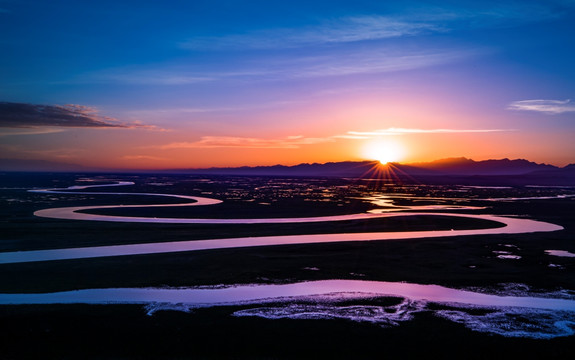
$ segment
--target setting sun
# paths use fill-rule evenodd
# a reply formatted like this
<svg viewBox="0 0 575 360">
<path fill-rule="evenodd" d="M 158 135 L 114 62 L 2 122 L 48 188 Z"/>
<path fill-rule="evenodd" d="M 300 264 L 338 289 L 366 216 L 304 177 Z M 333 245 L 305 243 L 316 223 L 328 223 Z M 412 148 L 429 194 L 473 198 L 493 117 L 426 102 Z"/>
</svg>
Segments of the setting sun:
<svg viewBox="0 0 575 360">
<path fill-rule="evenodd" d="M 379 140 L 366 144 L 363 149 L 363 156 L 371 160 L 376 160 L 383 164 L 391 162 L 396 162 L 400 161 L 403 157 L 404 152 L 402 145 L 395 141 L 383 140 Z"/>
</svg>

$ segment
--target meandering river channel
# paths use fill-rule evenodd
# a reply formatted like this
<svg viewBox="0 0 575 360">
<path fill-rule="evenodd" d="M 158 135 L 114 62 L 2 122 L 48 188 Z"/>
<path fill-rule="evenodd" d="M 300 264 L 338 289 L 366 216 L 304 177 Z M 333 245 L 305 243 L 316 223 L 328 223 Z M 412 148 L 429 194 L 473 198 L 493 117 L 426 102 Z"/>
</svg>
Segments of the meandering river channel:
<svg viewBox="0 0 575 360">
<path fill-rule="evenodd" d="M 74 303 L 97 304 L 123 303 L 147 305 L 148 314 L 165 309 L 186 311 L 198 307 L 260 304 L 255 308 L 236 311 L 234 316 L 257 316 L 269 318 L 341 318 L 392 325 L 411 319 L 414 313 L 430 310 L 437 316 L 461 323 L 474 330 L 496 333 L 506 336 L 541 338 L 573 335 L 575 320 L 575 300 L 571 294 L 547 294 L 543 296 L 510 296 L 453 289 L 435 285 L 337 279 L 272 285 L 266 284 L 184 288 L 139 288 L 93 289 L 40 294 L 0 294 L 0 304 L 67 304 Z M 92 187 L 133 185 L 130 181 L 113 184 L 69 187 L 64 189 L 29 190 L 40 193 L 128 195 L 174 197 L 195 202 L 158 205 L 122 205 L 51 208 L 37 211 L 35 215 L 39 217 L 74 220 L 149 223 L 205 224 L 263 224 L 321 222 L 411 216 L 440 216 L 462 217 L 500 222 L 501 227 L 487 229 L 319 234 L 235 238 L 123 245 L 0 253 L 0 264 L 64 260 L 117 256 L 164 253 L 261 246 L 379 240 L 393 240 L 438 237 L 559 231 L 564 228 L 557 225 L 529 219 L 495 215 L 405 211 L 406 207 L 398 208 L 397 213 L 389 211 L 318 217 L 234 219 L 180 218 L 162 218 L 98 215 L 80 212 L 101 209 L 140 207 L 202 206 L 219 204 L 220 200 L 203 197 L 151 193 L 87 192 L 77 191 Z M 364 305 L 342 306 L 336 303 L 342 300 L 382 297 L 402 297 L 402 302 L 392 306 L 378 306 Z M 433 310 L 427 307 L 428 301 L 456 307 L 450 310 Z M 476 307 L 491 309 L 480 315 L 466 310 Z M 527 322 L 510 318 L 508 314 L 521 314 L 521 318 L 529 318 Z M 436 205 L 432 208 L 454 210 L 453 206 Z M 278 308 L 271 303 L 286 303 Z M 263 304 L 272 304 L 272 307 L 262 307 Z M 415 206 L 406 209 L 418 210 Z"/>
<path fill-rule="evenodd" d="M 74 191 L 92 187 L 132 185 L 131 181 L 114 184 L 82 186 L 75 186 L 63 189 L 30 190 L 39 193 L 53 193 L 101 195 L 128 195 L 173 197 L 196 201 L 192 203 L 165 204 L 161 205 L 124 205 L 68 207 L 43 209 L 35 212 L 36 216 L 50 218 L 75 220 L 148 223 L 195 224 L 262 224 L 322 222 L 413 216 L 446 216 L 470 218 L 494 221 L 502 224 L 502 227 L 485 229 L 387 232 L 316 234 L 233 238 L 122 245 L 11 252 L 0 253 L 0 264 L 41 261 L 47 261 L 116 256 L 192 251 L 261 246 L 380 240 L 392 240 L 473 235 L 507 234 L 556 231 L 564 228 L 554 224 L 523 218 L 517 218 L 483 214 L 435 213 L 431 212 L 400 212 L 366 213 L 316 217 L 212 219 L 206 218 L 164 218 L 98 215 L 78 212 L 99 209 L 142 207 L 158 207 L 201 206 L 219 204 L 221 200 L 193 196 L 149 193 L 93 192 L 84 192 Z"/>
</svg>

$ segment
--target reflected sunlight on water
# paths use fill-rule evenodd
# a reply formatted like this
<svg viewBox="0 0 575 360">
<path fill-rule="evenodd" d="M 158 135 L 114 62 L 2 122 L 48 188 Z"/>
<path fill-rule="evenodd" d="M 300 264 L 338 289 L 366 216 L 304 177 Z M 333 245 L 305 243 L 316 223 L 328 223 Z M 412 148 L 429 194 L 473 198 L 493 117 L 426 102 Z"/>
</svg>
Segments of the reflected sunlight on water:
<svg viewBox="0 0 575 360">
<path fill-rule="evenodd" d="M 414 314 L 427 310 L 438 316 L 461 323 L 474 330 L 492 332 L 502 335 L 540 338 L 571 335 L 575 321 L 575 299 L 546 297 L 555 294 L 541 294 L 537 297 L 496 295 L 448 288 L 436 285 L 353 280 L 324 280 L 277 285 L 247 285 L 192 288 L 139 288 L 93 289 L 41 294 L 0 294 L 0 304 L 101 304 L 122 303 L 147 305 L 148 314 L 163 310 L 189 311 L 199 307 L 252 305 L 256 304 L 288 303 L 280 307 L 259 307 L 235 312 L 234 316 L 257 316 L 269 318 L 289 318 L 320 319 L 341 318 L 357 321 L 367 321 L 385 325 L 396 325 L 400 322 L 413 319 Z M 398 303 L 386 306 L 361 304 L 361 300 L 370 301 L 379 297 L 395 297 L 404 299 Z M 443 304 L 447 309 L 429 309 L 427 303 Z M 521 314 L 525 319 L 509 320 L 507 314 Z M 466 311 L 478 308 L 489 310 L 480 315 Z M 358 305 L 338 305 L 343 301 L 359 301 Z M 505 319 L 505 327 L 500 326 Z"/>
</svg>

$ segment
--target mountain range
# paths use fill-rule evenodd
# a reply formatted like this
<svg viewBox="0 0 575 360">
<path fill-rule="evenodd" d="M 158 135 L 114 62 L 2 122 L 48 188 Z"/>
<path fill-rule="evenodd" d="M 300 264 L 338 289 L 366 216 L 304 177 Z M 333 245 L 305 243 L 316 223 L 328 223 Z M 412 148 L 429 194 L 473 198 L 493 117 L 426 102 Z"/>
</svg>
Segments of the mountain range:
<svg viewBox="0 0 575 360">
<path fill-rule="evenodd" d="M 498 184 L 524 185 L 528 184 L 547 185 L 575 186 L 575 164 L 571 164 L 561 168 L 553 165 L 537 163 L 522 159 L 504 159 L 476 161 L 462 157 L 441 159 L 435 161 L 405 164 L 395 163 L 381 164 L 376 161 L 354 161 L 302 164 L 292 166 L 278 165 L 270 166 L 218 167 L 199 169 L 173 169 L 152 171 L 158 173 L 209 175 L 283 176 L 311 177 L 344 177 L 397 180 L 405 182 L 447 184 L 452 183 L 489 185 Z M 94 169 L 77 165 L 45 161 L 0 159 L 0 171 L 78 172 L 143 172 L 150 173 L 150 170 L 128 171 Z"/>
<path fill-rule="evenodd" d="M 272 166 L 238 167 L 216 167 L 204 169 L 180 169 L 175 171 L 193 172 L 207 174 L 278 175 L 317 175 L 346 176 L 350 175 L 361 176 L 375 168 L 391 168 L 410 175 L 515 175 L 526 174 L 537 171 L 552 171 L 564 169 L 548 164 L 540 164 L 522 159 L 512 160 L 508 159 L 476 161 L 462 157 L 457 158 L 448 158 L 429 162 L 411 163 L 407 164 L 395 163 L 381 164 L 376 161 L 354 161 L 319 163 L 310 164 L 306 163 L 292 166 L 276 165 Z M 574 163 L 565 168 L 575 167 Z"/>
<path fill-rule="evenodd" d="M 488 185 L 548 185 L 575 186 L 575 163 L 562 168 L 547 164 L 540 164 L 522 159 L 507 159 L 476 161 L 462 157 L 425 162 L 405 164 L 395 163 L 381 164 L 376 161 L 352 161 L 309 164 L 305 163 L 293 166 L 276 165 L 272 166 L 240 167 L 197 169 L 186 169 L 170 170 L 173 172 L 191 174 L 220 175 L 282 176 L 314 176 L 383 179 L 413 183 Z"/>
</svg>

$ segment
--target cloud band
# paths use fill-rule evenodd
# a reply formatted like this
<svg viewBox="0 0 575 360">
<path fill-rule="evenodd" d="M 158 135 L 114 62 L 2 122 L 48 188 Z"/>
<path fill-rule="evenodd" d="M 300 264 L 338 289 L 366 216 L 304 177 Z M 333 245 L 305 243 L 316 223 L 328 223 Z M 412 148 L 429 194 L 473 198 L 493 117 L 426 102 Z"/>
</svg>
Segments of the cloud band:
<svg viewBox="0 0 575 360">
<path fill-rule="evenodd" d="M 531 111 L 553 114 L 559 114 L 567 112 L 575 112 L 575 104 L 572 103 L 570 99 L 564 100 L 545 100 L 539 99 L 537 100 L 524 100 L 512 102 L 507 108 L 508 110 Z"/>
</svg>

